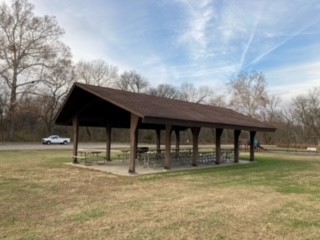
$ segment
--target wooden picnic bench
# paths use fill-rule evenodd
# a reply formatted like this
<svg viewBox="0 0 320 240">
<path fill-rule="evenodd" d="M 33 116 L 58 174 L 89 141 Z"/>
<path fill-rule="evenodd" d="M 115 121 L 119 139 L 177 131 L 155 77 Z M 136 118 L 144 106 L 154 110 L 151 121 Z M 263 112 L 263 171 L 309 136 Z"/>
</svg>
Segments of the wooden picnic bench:
<svg viewBox="0 0 320 240">
<path fill-rule="evenodd" d="M 104 152 L 105 152 L 105 150 L 95 149 L 79 149 L 78 151 L 79 155 L 75 156 L 72 157 L 74 157 L 81 160 L 82 159 L 84 160 L 84 164 L 89 165 L 90 165 L 94 162 L 98 163 L 99 164 L 104 164 L 106 160 L 105 158 L 100 158 L 100 154 Z M 99 161 L 99 160 L 103 159 L 103 162 Z"/>
</svg>

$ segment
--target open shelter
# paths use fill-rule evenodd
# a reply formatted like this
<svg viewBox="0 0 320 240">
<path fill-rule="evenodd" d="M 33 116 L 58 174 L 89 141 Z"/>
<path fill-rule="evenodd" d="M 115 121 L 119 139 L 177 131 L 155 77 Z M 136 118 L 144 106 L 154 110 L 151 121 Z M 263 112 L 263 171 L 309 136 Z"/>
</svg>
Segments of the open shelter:
<svg viewBox="0 0 320 240">
<path fill-rule="evenodd" d="M 171 135 L 173 131 L 176 135 L 176 149 L 179 150 L 180 132 L 190 128 L 192 133 L 192 165 L 197 167 L 198 161 L 198 140 L 200 131 L 202 127 L 215 128 L 216 132 L 215 142 L 216 150 L 215 163 L 219 164 L 221 157 L 221 136 L 224 129 L 230 129 L 234 130 L 234 162 L 239 162 L 239 138 L 241 131 L 250 131 L 250 160 L 254 162 L 254 139 L 257 132 L 274 132 L 276 129 L 264 123 L 245 115 L 226 108 L 163 98 L 149 95 L 78 83 L 75 83 L 69 92 L 67 97 L 56 117 L 55 124 L 73 126 L 73 163 L 77 163 L 77 159 L 79 132 L 79 126 L 104 127 L 106 130 L 106 158 L 110 161 L 111 143 L 111 132 L 113 128 L 125 128 L 130 129 L 130 149 L 129 172 L 134 174 L 137 154 L 138 134 L 138 129 L 154 129 L 156 134 L 156 149 L 160 152 L 160 141 L 161 131 L 165 131 L 165 153 L 164 168 L 171 169 Z"/>
</svg>

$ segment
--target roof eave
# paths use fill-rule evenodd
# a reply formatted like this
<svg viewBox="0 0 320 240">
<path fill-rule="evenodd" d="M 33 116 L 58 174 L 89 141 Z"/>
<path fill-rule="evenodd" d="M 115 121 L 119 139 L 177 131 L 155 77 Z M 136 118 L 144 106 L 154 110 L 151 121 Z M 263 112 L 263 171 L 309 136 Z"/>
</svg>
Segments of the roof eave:
<svg viewBox="0 0 320 240">
<path fill-rule="evenodd" d="M 64 125 L 61 123 L 59 123 L 58 119 L 65 106 L 74 90 L 74 89 L 76 86 L 76 84 L 73 84 L 69 91 L 68 92 L 68 93 L 63 103 L 54 117 L 54 123 L 60 125 Z"/>
<path fill-rule="evenodd" d="M 146 116 L 142 120 L 143 123 L 161 124 L 166 125 L 171 125 L 175 126 L 175 125 L 187 127 L 199 127 L 220 128 L 226 129 L 243 130 L 248 131 L 267 132 L 275 132 L 277 128 L 269 127 L 248 126 L 232 124 L 203 122 L 195 121 L 184 120 L 178 119 L 174 119 L 162 118 Z"/>
<path fill-rule="evenodd" d="M 81 88 L 81 89 L 86 91 L 105 101 L 107 101 L 118 107 L 123 109 L 139 117 L 143 118 L 144 116 L 144 115 L 129 108 L 128 107 L 118 103 L 118 102 L 111 100 L 113 99 L 108 99 L 104 97 L 106 96 L 101 96 L 101 95 L 92 90 L 82 86 L 82 84 L 76 83 L 74 84 L 76 85 Z"/>
</svg>

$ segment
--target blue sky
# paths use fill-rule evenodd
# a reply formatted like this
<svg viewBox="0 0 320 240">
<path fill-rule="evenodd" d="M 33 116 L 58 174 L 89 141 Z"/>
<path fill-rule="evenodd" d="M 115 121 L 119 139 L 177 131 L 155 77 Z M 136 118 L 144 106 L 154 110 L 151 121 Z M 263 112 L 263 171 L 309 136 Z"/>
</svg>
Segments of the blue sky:
<svg viewBox="0 0 320 240">
<path fill-rule="evenodd" d="M 45 14 L 56 16 L 60 26 L 64 28 L 66 32 L 63 40 L 71 49 L 75 61 L 80 60 L 104 59 L 109 63 L 118 66 L 121 71 L 134 69 L 146 78 L 154 86 L 161 83 L 168 83 L 178 86 L 184 82 L 192 83 L 197 86 L 208 85 L 221 92 L 226 89 L 226 83 L 241 70 L 253 70 L 263 72 L 267 79 L 270 92 L 279 96 L 285 100 L 320 85 L 320 0 L 314 0 L 130 0 L 73 0 L 29 0 L 35 7 L 35 13 L 41 15 Z"/>
</svg>

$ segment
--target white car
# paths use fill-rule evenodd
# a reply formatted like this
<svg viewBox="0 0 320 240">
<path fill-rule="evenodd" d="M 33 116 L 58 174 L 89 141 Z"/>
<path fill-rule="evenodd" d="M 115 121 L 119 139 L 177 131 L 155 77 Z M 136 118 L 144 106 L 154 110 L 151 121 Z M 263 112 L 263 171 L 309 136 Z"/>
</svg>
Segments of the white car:
<svg viewBox="0 0 320 240">
<path fill-rule="evenodd" d="M 52 135 L 46 138 L 42 138 L 42 144 L 66 144 L 70 143 L 70 138 L 63 138 L 57 135 Z"/>
</svg>

